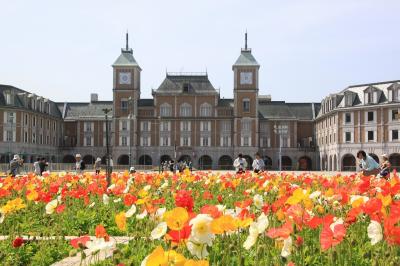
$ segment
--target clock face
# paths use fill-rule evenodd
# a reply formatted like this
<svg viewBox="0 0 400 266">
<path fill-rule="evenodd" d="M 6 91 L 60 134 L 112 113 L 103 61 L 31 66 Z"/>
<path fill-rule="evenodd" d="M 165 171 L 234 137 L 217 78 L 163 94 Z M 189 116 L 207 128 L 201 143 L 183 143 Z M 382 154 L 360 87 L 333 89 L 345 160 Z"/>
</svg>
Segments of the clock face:
<svg viewBox="0 0 400 266">
<path fill-rule="evenodd" d="M 240 84 L 243 85 L 247 85 L 245 84 L 251 85 L 253 82 L 253 73 L 251 72 L 241 72 L 240 75 Z"/>
<path fill-rule="evenodd" d="M 119 75 L 119 84 L 129 84 L 127 85 L 131 84 L 131 73 L 129 72 L 120 72 Z"/>
</svg>

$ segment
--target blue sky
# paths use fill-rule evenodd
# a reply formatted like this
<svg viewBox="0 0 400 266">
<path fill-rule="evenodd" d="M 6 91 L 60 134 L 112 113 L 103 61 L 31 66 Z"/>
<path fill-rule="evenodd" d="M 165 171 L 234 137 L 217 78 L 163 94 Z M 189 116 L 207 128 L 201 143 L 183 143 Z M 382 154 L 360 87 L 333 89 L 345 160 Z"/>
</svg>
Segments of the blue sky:
<svg viewBox="0 0 400 266">
<path fill-rule="evenodd" d="M 90 92 L 98 92 L 100 100 L 112 100 L 112 70 L 111 65 L 120 53 L 120 48 L 124 46 L 125 33 L 128 28 L 135 58 L 142 68 L 142 98 L 151 98 L 151 88 L 156 89 L 165 77 L 166 70 L 191 72 L 208 71 L 209 77 L 214 86 L 221 89 L 221 97 L 232 97 L 233 83 L 232 65 L 240 54 L 240 50 L 244 45 L 244 33 L 247 28 L 253 54 L 260 64 L 260 94 L 271 94 L 273 100 L 285 100 L 289 102 L 317 102 L 330 93 L 338 92 L 349 85 L 400 79 L 400 36 L 399 32 L 400 18 L 400 1 L 340 0 L 331 1 L 275 0 L 252 1 L 214 0 L 190 1 L 166 0 L 154 1 L 119 0 L 109 1 L 98 0 L 42 1 L 0 0 L 1 11 L 0 22 L 0 84 L 10 84 L 57 101 L 88 101 Z"/>
</svg>

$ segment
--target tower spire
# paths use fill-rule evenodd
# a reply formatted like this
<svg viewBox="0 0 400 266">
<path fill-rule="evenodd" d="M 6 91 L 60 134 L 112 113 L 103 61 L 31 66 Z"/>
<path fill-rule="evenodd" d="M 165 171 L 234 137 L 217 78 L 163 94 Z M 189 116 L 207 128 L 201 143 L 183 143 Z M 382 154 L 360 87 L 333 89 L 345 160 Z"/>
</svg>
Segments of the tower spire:
<svg viewBox="0 0 400 266">
<path fill-rule="evenodd" d="M 247 30 L 246 28 L 245 37 L 245 50 L 247 50 Z"/>
<path fill-rule="evenodd" d="M 129 38 L 128 34 L 128 30 L 126 33 L 126 49 L 128 52 L 129 48 L 129 42 L 128 38 Z"/>
</svg>

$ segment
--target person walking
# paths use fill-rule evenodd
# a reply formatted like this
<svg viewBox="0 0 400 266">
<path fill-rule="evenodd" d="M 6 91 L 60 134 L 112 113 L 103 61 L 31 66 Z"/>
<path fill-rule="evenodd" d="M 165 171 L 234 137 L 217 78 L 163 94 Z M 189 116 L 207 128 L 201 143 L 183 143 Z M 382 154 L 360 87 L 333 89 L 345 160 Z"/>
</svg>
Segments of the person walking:
<svg viewBox="0 0 400 266">
<path fill-rule="evenodd" d="M 101 159 L 102 158 L 98 157 L 95 162 L 94 165 L 95 173 L 97 176 L 100 172 L 101 168 Z"/>
<path fill-rule="evenodd" d="M 360 165 L 362 174 L 365 176 L 378 175 L 380 171 L 380 167 L 378 163 L 369 155 L 367 155 L 365 151 L 361 150 L 357 153 L 357 157 L 360 161 Z"/>
<path fill-rule="evenodd" d="M 236 173 L 244 173 L 247 167 L 247 161 L 244 159 L 242 154 L 240 153 L 239 152 L 238 158 L 234 161 L 233 165 L 236 170 Z"/>
<path fill-rule="evenodd" d="M 48 167 L 48 162 L 45 161 L 47 160 L 43 157 L 42 157 L 39 162 L 40 174 L 42 177 L 44 171 L 45 172 L 46 170 L 47 165 Z"/>
<path fill-rule="evenodd" d="M 14 177 L 19 173 L 20 166 L 21 168 L 23 165 L 23 159 L 20 158 L 19 155 L 16 154 L 10 162 L 10 174 L 13 178 Z"/>
<path fill-rule="evenodd" d="M 75 159 L 76 157 L 75 171 L 76 169 L 77 174 L 82 174 L 86 167 L 85 168 L 85 164 L 83 160 L 82 159 L 80 154 L 76 154 Z"/>
<path fill-rule="evenodd" d="M 40 169 L 40 165 L 39 165 L 41 160 L 38 156 L 37 161 L 35 161 L 33 165 L 34 169 L 35 176 L 36 175 L 38 176 L 41 175 Z"/>
<path fill-rule="evenodd" d="M 258 153 L 256 153 L 255 156 L 255 160 L 254 160 L 252 165 L 253 169 L 253 170 L 255 173 L 259 173 L 263 171 L 264 171 L 265 167 L 264 161 L 261 158 L 260 154 Z"/>
</svg>

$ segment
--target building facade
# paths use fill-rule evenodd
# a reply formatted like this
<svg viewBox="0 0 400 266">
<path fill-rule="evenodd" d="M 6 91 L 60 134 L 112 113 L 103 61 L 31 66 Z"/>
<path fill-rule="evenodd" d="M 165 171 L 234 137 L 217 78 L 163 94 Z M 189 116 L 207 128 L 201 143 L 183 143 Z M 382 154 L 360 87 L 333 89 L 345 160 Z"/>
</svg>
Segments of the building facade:
<svg viewBox="0 0 400 266">
<path fill-rule="evenodd" d="M 126 46 L 112 66 L 113 92 L 113 101 L 99 101 L 97 94 L 90 94 L 90 102 L 68 102 L 56 103 L 44 98 L 11 86 L 0 85 L 0 121 L 3 128 L 0 132 L 0 156 L 2 162 L 7 162 L 12 154 L 18 153 L 27 161 L 31 162 L 42 156 L 52 162 L 73 163 L 75 153 L 80 153 L 89 165 L 97 157 L 105 158 L 106 150 L 106 128 L 108 124 L 109 140 L 114 164 L 125 165 L 158 165 L 160 161 L 171 160 L 191 160 L 195 168 L 204 169 L 231 169 L 234 158 L 241 152 L 251 164 L 255 153 L 259 152 L 265 160 L 268 169 L 278 169 L 280 161 L 284 170 L 319 170 L 321 161 L 323 169 L 342 169 L 341 162 L 343 156 L 342 143 L 345 132 L 339 99 L 344 92 L 329 97 L 321 103 L 288 103 L 281 101 L 272 101 L 270 95 L 263 95 L 259 85 L 259 64 L 248 47 L 246 35 L 245 48 L 241 49 L 239 57 L 232 66 L 233 88 L 233 99 L 222 98 L 219 91 L 213 86 L 208 77 L 208 73 L 167 73 L 164 80 L 157 89 L 152 90 L 152 99 L 141 99 L 141 68 L 135 59 L 127 37 Z M 376 106 L 376 132 L 374 136 L 378 144 L 386 141 L 379 152 L 389 149 L 389 140 L 396 139 L 396 133 L 388 133 L 398 125 L 388 120 L 386 127 L 381 125 L 381 120 L 389 117 L 389 109 L 385 110 L 387 103 L 394 108 L 399 104 L 378 102 Z M 360 133 L 356 119 L 353 130 L 354 149 L 358 149 L 365 138 L 357 139 Z M 352 106 L 354 110 L 353 119 L 363 116 L 359 110 L 364 106 Z M 333 118 L 335 127 L 324 125 Z M 105 109 L 111 109 L 106 122 Z M 326 142 L 327 136 L 334 136 L 332 142 Z M 331 101 L 337 101 L 329 105 L 330 110 L 324 105 Z M 329 167 L 326 162 L 333 156 Z M 393 82 L 393 88 L 398 86 L 397 82 Z M 355 154 L 353 149 L 346 152 Z M 378 136 L 385 133 L 386 138 Z M 397 152 L 394 144 L 393 153 Z"/>
</svg>

